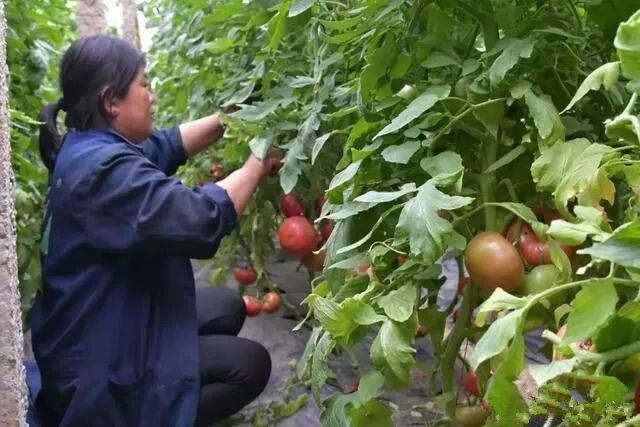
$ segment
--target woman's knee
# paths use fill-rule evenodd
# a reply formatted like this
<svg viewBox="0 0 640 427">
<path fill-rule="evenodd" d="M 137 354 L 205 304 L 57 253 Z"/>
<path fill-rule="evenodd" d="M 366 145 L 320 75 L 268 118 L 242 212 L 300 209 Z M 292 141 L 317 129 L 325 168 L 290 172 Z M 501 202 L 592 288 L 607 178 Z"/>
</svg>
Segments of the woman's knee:
<svg viewBox="0 0 640 427">
<path fill-rule="evenodd" d="M 246 312 L 243 300 L 237 291 L 233 289 L 225 287 L 198 288 L 196 300 L 199 329 L 199 333 L 203 335 L 215 334 L 232 335 L 236 335 L 241 329 L 244 323 L 246 316 Z"/>
<path fill-rule="evenodd" d="M 268 383 L 271 375 L 272 363 L 270 355 L 266 348 L 257 342 L 247 340 L 247 350 L 242 359 L 244 365 L 242 369 L 244 373 L 243 383 L 255 397 L 263 391 Z"/>
</svg>

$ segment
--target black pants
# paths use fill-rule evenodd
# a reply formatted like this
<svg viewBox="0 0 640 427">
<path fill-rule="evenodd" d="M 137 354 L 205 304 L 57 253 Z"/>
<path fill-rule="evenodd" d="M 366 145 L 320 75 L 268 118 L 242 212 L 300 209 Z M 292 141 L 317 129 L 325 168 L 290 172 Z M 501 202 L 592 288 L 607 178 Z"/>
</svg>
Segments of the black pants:
<svg viewBox="0 0 640 427">
<path fill-rule="evenodd" d="M 200 383 L 201 382 L 199 405 L 196 426 L 205 427 L 225 419 L 234 414 L 256 398 L 266 388 L 271 372 L 271 361 L 269 353 L 263 346 L 253 341 L 236 336 L 242 327 L 246 316 L 243 300 L 235 290 L 224 287 L 197 288 L 196 296 L 199 331 Z"/>
</svg>

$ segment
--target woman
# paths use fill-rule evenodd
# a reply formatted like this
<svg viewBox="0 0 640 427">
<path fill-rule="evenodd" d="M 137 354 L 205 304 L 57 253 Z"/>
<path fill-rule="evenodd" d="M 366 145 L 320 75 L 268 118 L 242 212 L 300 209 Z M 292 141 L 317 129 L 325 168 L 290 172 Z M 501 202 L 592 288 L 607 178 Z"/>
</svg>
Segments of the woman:
<svg viewBox="0 0 640 427">
<path fill-rule="evenodd" d="M 44 384 L 36 402 L 38 414 L 46 426 L 205 426 L 232 415 L 260 394 L 270 377 L 270 356 L 261 345 L 236 336 L 245 320 L 244 306 L 236 291 L 224 288 L 195 289 L 190 258 L 209 258 L 215 253 L 222 238 L 232 230 L 261 179 L 280 167 L 280 152 L 272 151 L 263 161 L 251 156 L 242 167 L 223 180 L 192 189 L 169 177 L 179 166 L 223 135 L 223 126 L 214 115 L 164 130 L 153 130 L 152 96 L 146 84 L 144 55 L 127 41 L 105 36 L 94 36 L 77 40 L 64 55 L 59 73 L 63 98 L 43 110 L 40 138 L 41 157 L 50 171 L 50 186 L 45 208 L 42 247 L 43 288 L 36 298 L 32 321 L 33 346 Z M 66 112 L 65 123 L 69 131 L 61 138 L 55 125 L 59 110 Z"/>
</svg>

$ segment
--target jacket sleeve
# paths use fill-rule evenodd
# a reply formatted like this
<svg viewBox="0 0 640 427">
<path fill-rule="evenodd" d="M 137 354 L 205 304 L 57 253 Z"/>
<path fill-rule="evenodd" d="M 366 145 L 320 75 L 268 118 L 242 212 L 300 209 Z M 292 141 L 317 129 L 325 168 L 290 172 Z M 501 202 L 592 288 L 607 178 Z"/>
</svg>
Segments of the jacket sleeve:
<svg viewBox="0 0 640 427">
<path fill-rule="evenodd" d="M 99 163 L 90 176 L 84 179 L 76 188 L 74 215 L 93 246 L 106 251 L 125 253 L 132 251 L 164 255 L 176 255 L 194 258 L 209 258 L 214 255 L 221 241 L 236 225 L 236 212 L 232 202 L 223 188 L 212 183 L 193 189 L 184 186 L 180 181 L 166 176 L 152 161 L 138 153 L 121 146 Z"/>
<path fill-rule="evenodd" d="M 184 149 L 180 132 L 178 125 L 167 129 L 156 129 L 150 137 L 141 144 L 144 155 L 162 171 L 168 176 L 173 175 L 179 167 L 187 161 L 187 155 Z"/>
</svg>

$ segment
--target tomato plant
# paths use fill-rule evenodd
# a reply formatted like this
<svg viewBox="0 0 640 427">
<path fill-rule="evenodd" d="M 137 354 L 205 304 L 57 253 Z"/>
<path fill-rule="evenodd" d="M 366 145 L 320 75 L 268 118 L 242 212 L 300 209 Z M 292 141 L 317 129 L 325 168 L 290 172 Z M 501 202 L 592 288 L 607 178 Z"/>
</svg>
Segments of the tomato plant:
<svg viewBox="0 0 640 427">
<path fill-rule="evenodd" d="M 311 392 L 322 411 L 320 422 L 362 426 L 371 418 L 390 426 L 393 409 L 378 398 L 384 388 L 406 389 L 415 361 L 415 331 L 423 323 L 432 345 L 443 392 L 437 399 L 443 422 L 453 423 L 469 406 L 459 399 L 454 368 L 460 357 L 477 378 L 492 411 L 480 414 L 493 425 L 516 426 L 533 416 L 564 417 L 568 422 L 611 425 L 631 419 L 633 388 L 611 373 L 612 364 L 640 351 L 640 307 L 638 303 L 640 132 L 637 99 L 640 89 L 639 2 L 496 0 L 391 1 L 221 0 L 204 6 L 200 1 L 151 0 L 147 7 L 157 26 L 151 71 L 156 92 L 173 95 L 157 98 L 163 121 L 236 105 L 222 116 L 229 128 L 224 140 L 180 171 L 188 184 L 215 160 L 231 171 L 251 153 L 262 157 L 270 147 L 280 147 L 286 155 L 278 178 L 267 181 L 256 195 L 240 227 L 222 247 L 219 256 L 250 257 L 261 281 L 269 282 L 264 266 L 280 224 L 295 218 L 305 239 L 278 239 L 298 257 L 324 249 L 323 271 L 313 277 L 306 301 L 311 316 L 304 321 L 314 328 L 298 370 L 311 378 Z M 327 359 L 338 349 L 350 350 L 356 343 L 370 343 L 371 370 L 362 373 L 356 397 L 365 389 L 367 400 L 340 395 L 323 398 L 323 386 L 331 374 Z M 540 390 L 540 396 L 521 395 L 515 383 L 525 366 L 524 334 L 531 322 L 546 329 L 544 337 L 567 350 L 568 358 L 533 367 L 530 371 Z M 462 286 L 450 307 L 439 307 L 437 297 L 442 284 L 442 262 L 457 264 L 462 284 L 468 270 L 472 286 Z M 530 258 L 501 235 L 514 220 L 538 241 Z M 309 217 L 283 217 L 278 205 L 281 196 L 295 192 Z M 558 269 L 553 286 L 535 282 L 540 262 Z M 580 403 L 563 393 L 572 380 L 586 384 Z M 317 226 L 327 219 L 335 224 L 329 238 L 318 247 Z M 591 340 L 597 351 L 588 351 L 578 343 Z M 563 338 L 551 333 L 567 324 Z M 563 413 L 548 403 L 560 400 Z M 398 255 L 408 259 L 399 266 Z M 458 319 L 450 323 L 454 308 Z"/>
</svg>

